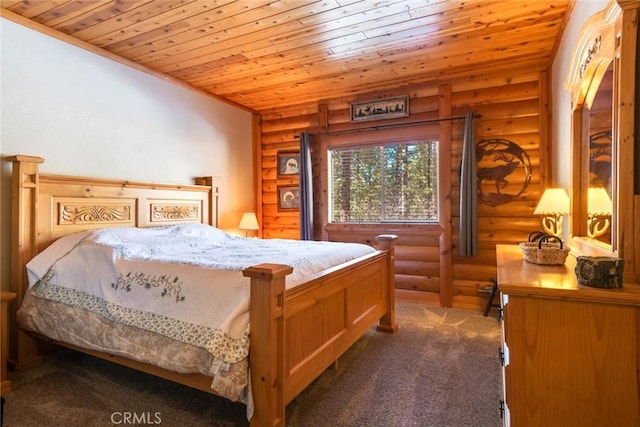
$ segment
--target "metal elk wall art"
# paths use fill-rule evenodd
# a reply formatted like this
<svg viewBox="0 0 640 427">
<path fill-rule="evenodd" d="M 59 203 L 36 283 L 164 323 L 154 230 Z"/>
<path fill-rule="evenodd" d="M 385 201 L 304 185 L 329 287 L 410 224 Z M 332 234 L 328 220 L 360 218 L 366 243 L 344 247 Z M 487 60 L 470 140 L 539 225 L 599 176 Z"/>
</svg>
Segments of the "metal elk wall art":
<svg viewBox="0 0 640 427">
<path fill-rule="evenodd" d="M 477 176 L 478 190 L 478 201 L 493 206 L 506 203 L 516 199 L 525 192 L 531 180 L 532 174 L 532 168 L 529 156 L 518 144 L 508 140 L 499 138 L 482 140 L 476 145 Z"/>
</svg>

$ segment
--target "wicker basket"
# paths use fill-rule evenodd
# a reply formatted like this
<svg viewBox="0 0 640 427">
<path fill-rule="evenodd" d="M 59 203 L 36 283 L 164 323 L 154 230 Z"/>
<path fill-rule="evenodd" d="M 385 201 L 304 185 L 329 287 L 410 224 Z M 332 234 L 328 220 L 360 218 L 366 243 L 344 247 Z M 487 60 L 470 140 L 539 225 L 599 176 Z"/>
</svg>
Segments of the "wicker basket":
<svg viewBox="0 0 640 427">
<path fill-rule="evenodd" d="M 564 264 L 570 251 L 569 247 L 563 247 L 563 242 L 559 239 L 555 239 L 558 241 L 549 241 L 549 236 L 542 238 L 535 242 L 523 242 L 519 244 L 524 258 L 526 261 L 537 264 L 546 265 L 559 265 Z"/>
</svg>

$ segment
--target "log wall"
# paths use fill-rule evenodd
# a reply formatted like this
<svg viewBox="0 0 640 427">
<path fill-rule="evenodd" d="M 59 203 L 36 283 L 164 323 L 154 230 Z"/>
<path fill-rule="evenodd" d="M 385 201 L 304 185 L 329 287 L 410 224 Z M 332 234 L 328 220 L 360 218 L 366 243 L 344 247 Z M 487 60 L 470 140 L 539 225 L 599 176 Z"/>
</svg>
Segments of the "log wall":
<svg viewBox="0 0 640 427">
<path fill-rule="evenodd" d="M 299 238 L 299 212 L 278 210 L 277 187 L 285 185 L 297 185 L 297 177 L 281 178 L 277 172 L 277 152 L 298 149 L 298 135 L 305 130 L 312 133 L 314 194 L 324 195 L 327 189 L 325 150 L 328 146 L 407 137 L 437 137 L 440 142 L 440 166 L 439 187 L 440 221 L 436 224 L 327 224 L 323 199 L 314 200 L 314 231 L 317 238 L 339 241 L 373 243 L 375 234 L 392 233 L 399 236 L 396 248 L 396 284 L 398 297 L 424 301 L 448 307 L 484 310 L 488 294 L 481 292 L 491 286 L 490 279 L 495 277 L 495 244 L 517 243 L 526 239 L 529 232 L 540 228 L 539 218 L 532 214 L 547 180 L 548 147 L 547 72 L 523 70 L 507 76 L 470 77 L 432 86 L 418 87 L 356 99 L 329 100 L 319 105 L 298 105 L 262 112 L 260 119 L 261 196 L 262 236 L 266 238 Z M 476 257 L 459 256 L 460 166 L 461 162 L 464 120 L 441 121 L 394 128 L 337 133 L 341 131 L 462 116 L 470 111 L 479 115 L 475 122 L 475 144 L 490 148 L 484 140 L 497 138 L 510 141 L 511 152 L 528 161 L 525 169 L 522 163 L 514 170 L 504 176 L 504 182 L 488 179 L 479 184 L 479 197 L 485 201 L 478 204 L 478 230 L 479 252 Z M 409 94 L 410 114 L 408 118 L 351 123 L 349 102 Z M 505 163 L 505 159 L 489 149 L 478 160 L 479 171 L 496 173 Z"/>
</svg>

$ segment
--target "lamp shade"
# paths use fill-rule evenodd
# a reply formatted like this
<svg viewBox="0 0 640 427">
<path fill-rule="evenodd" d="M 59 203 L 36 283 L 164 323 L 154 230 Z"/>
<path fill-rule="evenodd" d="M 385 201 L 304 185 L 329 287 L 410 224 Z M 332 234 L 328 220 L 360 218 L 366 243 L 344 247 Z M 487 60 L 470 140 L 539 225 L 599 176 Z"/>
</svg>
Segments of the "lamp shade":
<svg viewBox="0 0 640 427">
<path fill-rule="evenodd" d="M 259 225 L 255 213 L 244 213 L 242 217 L 238 228 L 242 230 L 257 230 L 259 229 Z"/>
<path fill-rule="evenodd" d="M 591 215 L 607 216 L 612 214 L 612 201 L 607 192 L 603 187 L 590 187 L 588 190 L 588 202 L 587 204 L 588 214 Z"/>
<path fill-rule="evenodd" d="M 539 215 L 551 214 L 560 215 L 565 215 L 569 213 L 569 198 L 566 191 L 562 188 L 547 188 L 534 211 L 534 214 Z"/>
</svg>

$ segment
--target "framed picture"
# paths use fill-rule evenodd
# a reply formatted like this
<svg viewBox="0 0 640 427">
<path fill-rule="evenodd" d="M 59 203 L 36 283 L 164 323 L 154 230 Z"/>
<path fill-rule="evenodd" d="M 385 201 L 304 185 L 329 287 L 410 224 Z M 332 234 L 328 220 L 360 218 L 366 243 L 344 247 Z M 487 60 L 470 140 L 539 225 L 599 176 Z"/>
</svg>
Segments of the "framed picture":
<svg viewBox="0 0 640 427">
<path fill-rule="evenodd" d="M 277 161 L 278 177 L 290 177 L 299 175 L 299 171 L 300 153 L 297 151 L 284 151 L 282 152 L 278 152 L 277 157 Z"/>
<path fill-rule="evenodd" d="M 409 108 L 408 95 L 396 97 L 375 100 L 351 103 L 351 122 L 357 122 L 384 119 L 404 117 L 408 117 L 409 113 Z"/>
<path fill-rule="evenodd" d="M 300 206 L 300 201 L 299 186 L 280 186 L 277 188 L 278 204 L 278 211 L 294 210 L 298 210 Z"/>
</svg>

